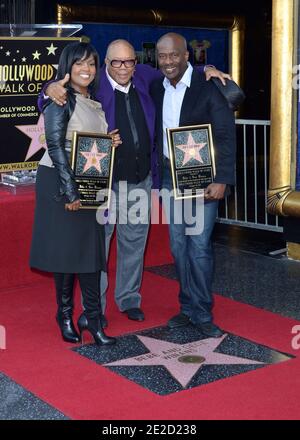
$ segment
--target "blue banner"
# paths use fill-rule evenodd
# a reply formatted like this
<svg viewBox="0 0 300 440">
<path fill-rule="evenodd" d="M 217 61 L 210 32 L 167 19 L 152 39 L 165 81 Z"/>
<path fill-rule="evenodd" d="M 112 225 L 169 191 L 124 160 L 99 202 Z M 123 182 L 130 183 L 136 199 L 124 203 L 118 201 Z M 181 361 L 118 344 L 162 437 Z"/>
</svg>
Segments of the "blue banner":
<svg viewBox="0 0 300 440">
<path fill-rule="evenodd" d="M 101 63 L 104 60 L 108 44 L 112 41 L 119 38 L 128 40 L 134 47 L 137 53 L 138 62 L 150 64 L 156 67 L 155 46 L 156 41 L 164 34 L 168 32 L 177 32 L 181 34 L 187 39 L 190 56 L 190 61 L 193 65 L 206 64 L 213 64 L 223 71 L 228 72 L 228 48 L 229 30 L 216 30 L 195 28 L 173 27 L 165 27 L 138 25 L 116 24 L 83 24 L 82 35 L 86 35 L 91 39 L 91 43 L 95 46 L 100 55 Z"/>
</svg>

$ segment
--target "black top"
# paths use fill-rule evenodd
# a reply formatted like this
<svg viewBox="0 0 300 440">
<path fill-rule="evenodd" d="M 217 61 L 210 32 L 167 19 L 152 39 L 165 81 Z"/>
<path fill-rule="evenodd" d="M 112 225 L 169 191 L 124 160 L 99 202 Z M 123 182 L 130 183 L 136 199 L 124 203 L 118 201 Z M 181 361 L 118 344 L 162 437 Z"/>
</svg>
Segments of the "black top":
<svg viewBox="0 0 300 440">
<path fill-rule="evenodd" d="M 143 109 L 140 102 L 139 97 L 134 87 L 131 86 L 128 95 L 115 89 L 115 111 L 116 127 L 119 128 L 119 132 L 123 143 L 116 149 L 114 176 L 115 181 L 125 180 L 129 183 L 138 183 L 146 178 L 150 171 L 151 164 L 150 155 L 150 138 Z"/>
</svg>

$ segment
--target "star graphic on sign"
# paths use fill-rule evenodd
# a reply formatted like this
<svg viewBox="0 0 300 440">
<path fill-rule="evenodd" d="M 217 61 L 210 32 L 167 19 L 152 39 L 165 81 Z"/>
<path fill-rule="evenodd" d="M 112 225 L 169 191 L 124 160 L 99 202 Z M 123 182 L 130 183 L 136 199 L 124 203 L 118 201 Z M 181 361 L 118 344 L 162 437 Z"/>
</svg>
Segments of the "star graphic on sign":
<svg viewBox="0 0 300 440">
<path fill-rule="evenodd" d="M 81 152 L 81 155 L 83 155 L 87 161 L 86 162 L 84 167 L 83 172 L 84 173 L 94 166 L 100 174 L 102 171 L 100 161 L 108 155 L 108 153 L 99 153 L 98 150 L 97 145 L 95 140 L 90 151 L 86 152 Z"/>
<path fill-rule="evenodd" d="M 216 352 L 214 352 L 227 336 L 225 333 L 221 338 L 209 338 L 183 344 L 177 344 L 149 337 L 141 336 L 137 336 L 140 341 L 147 347 L 149 353 L 105 364 L 103 365 L 108 367 L 113 366 L 164 366 L 175 379 L 180 383 L 182 387 L 186 387 L 194 376 L 203 365 L 262 365 L 265 363 L 249 359 L 233 356 Z"/>
<path fill-rule="evenodd" d="M 16 125 L 15 127 L 32 139 L 26 155 L 25 161 L 36 154 L 42 148 L 46 149 L 46 144 L 44 124 L 44 118 L 42 114 L 40 114 L 37 124 L 27 125 Z"/>
<path fill-rule="evenodd" d="M 26 57 L 24 57 L 20 60 L 22 60 L 22 62 L 26 62 L 27 58 L 26 60 Z"/>
<path fill-rule="evenodd" d="M 10 56 L 10 53 L 12 52 L 8 51 L 6 52 L 6 56 Z"/>
<path fill-rule="evenodd" d="M 184 157 L 182 165 L 183 166 L 187 163 L 192 159 L 199 161 L 200 163 L 204 163 L 199 153 L 202 148 L 207 144 L 205 143 L 195 143 L 195 142 L 191 133 L 189 133 L 188 140 L 186 144 L 176 145 L 176 148 L 180 149 L 184 154 Z"/>
<path fill-rule="evenodd" d="M 54 56 L 55 54 L 56 49 L 57 51 L 57 47 L 54 46 L 52 42 L 51 45 L 48 47 L 45 48 L 48 50 L 48 54 L 47 55 L 53 54 Z"/>
<path fill-rule="evenodd" d="M 33 57 L 33 60 L 37 59 L 38 61 L 40 56 L 42 54 L 37 51 L 37 50 L 33 53 L 32 52 Z"/>
<path fill-rule="evenodd" d="M 16 49 L 16 53 L 19 53 L 21 51 L 17 50 Z"/>
</svg>

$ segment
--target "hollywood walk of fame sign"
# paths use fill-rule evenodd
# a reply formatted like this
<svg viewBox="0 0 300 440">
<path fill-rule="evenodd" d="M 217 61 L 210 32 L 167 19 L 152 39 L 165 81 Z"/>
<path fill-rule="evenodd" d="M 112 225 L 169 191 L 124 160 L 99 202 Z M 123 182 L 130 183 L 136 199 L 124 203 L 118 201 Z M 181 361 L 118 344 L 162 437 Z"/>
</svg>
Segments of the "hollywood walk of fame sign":
<svg viewBox="0 0 300 440">
<path fill-rule="evenodd" d="M 106 134 L 98 133 L 92 133 L 80 132 L 74 131 L 73 136 L 71 159 L 71 164 L 79 190 L 81 204 L 83 209 L 96 209 L 100 208 L 107 209 L 110 201 L 110 193 L 111 189 L 114 157 L 114 149 L 112 146 L 112 137 Z"/>
<path fill-rule="evenodd" d="M 43 119 L 38 109 L 37 102 L 38 95 L 41 91 L 44 84 L 55 78 L 60 55 L 65 45 L 72 41 L 79 41 L 79 38 L 17 37 L 1 37 L 0 46 L 0 130 L 1 134 L 0 151 L 0 173 L 30 169 L 36 169 L 46 147 Z"/>
<path fill-rule="evenodd" d="M 176 200 L 203 196 L 203 191 L 213 180 L 215 173 L 214 151 L 210 124 L 203 124 L 205 125 L 190 126 L 167 129 L 167 134 L 169 150 L 169 154 L 174 190 L 174 197 Z"/>
</svg>

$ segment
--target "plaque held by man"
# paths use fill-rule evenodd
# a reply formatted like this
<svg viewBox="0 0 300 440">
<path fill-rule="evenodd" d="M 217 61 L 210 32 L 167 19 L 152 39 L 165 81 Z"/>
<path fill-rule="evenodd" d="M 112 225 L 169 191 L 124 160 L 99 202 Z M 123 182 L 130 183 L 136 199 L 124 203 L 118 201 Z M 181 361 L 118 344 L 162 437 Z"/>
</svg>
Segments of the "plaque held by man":
<svg viewBox="0 0 300 440">
<path fill-rule="evenodd" d="M 199 197 L 203 197 L 205 188 L 213 181 L 215 174 L 215 166 L 214 151 L 211 128 L 211 124 L 201 124 L 203 125 L 187 126 L 167 129 L 167 136 L 168 140 L 169 154 L 175 199 L 182 199 Z"/>
</svg>

